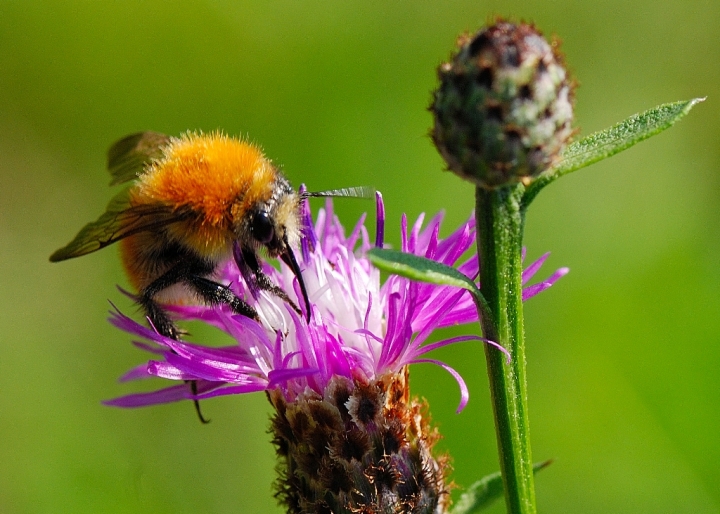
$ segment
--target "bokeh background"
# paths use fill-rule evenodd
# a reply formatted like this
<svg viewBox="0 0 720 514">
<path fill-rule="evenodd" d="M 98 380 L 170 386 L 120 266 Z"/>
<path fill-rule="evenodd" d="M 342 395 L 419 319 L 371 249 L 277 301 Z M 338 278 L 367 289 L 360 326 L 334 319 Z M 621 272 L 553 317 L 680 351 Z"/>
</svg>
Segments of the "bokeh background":
<svg viewBox="0 0 720 514">
<path fill-rule="evenodd" d="M 435 81 L 435 68 L 452 50 L 456 34 L 477 28 L 495 14 L 535 21 L 546 34 L 559 34 L 571 69 L 581 85 L 577 93 L 577 124 L 585 135 L 660 103 L 707 95 L 709 99 L 674 128 L 620 155 L 564 178 L 544 191 L 529 212 L 526 239 L 529 259 L 553 250 L 544 274 L 568 265 L 572 273 L 526 306 L 531 430 L 535 460 L 556 457 L 556 463 L 536 478 L 540 512 L 625 513 L 720 513 L 720 64 L 720 3 L 715 0 L 373 1 L 72 1 L 0 0 L 0 513 L 196 513 L 281 512 L 271 495 L 274 457 L 267 432 L 269 407 L 263 394 L 208 400 L 202 405 L 213 423 L 202 426 L 188 403 L 127 411 L 100 406 L 100 400 L 159 384 L 118 385 L 115 378 L 146 357 L 105 321 L 109 298 L 129 313 L 135 310 L 114 286 L 126 284 L 115 248 L 53 266 L 46 258 L 103 210 L 111 194 L 104 168 L 106 147 L 124 134 L 149 129 L 176 135 L 188 129 L 221 130 L 258 141 L 296 185 L 306 181 L 314 190 L 368 183 L 383 191 L 388 205 L 389 240 L 397 244 L 399 217 L 446 209 L 446 233 L 470 214 L 473 188 L 446 172 L 427 135 L 432 119 L 426 110 Z M 454 456 L 454 479 L 461 488 L 499 467 L 481 347 L 468 344 L 437 352 L 467 378 L 472 398 L 464 413 L 454 414 L 459 395 L 455 382 L 439 368 L 416 366 L 412 371 L 412 391 L 427 398 L 444 437 L 442 447 Z M 349 201 L 336 204 L 347 225 L 373 205 Z M 197 337 L 216 337 L 195 326 Z M 488 512 L 505 512 L 501 502 Z"/>
</svg>

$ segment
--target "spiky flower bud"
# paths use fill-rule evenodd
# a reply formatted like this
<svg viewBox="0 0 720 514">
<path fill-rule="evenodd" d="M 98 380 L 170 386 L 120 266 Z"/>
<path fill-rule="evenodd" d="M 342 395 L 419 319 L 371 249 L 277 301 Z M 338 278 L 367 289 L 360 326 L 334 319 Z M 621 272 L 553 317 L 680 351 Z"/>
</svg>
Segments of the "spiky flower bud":
<svg viewBox="0 0 720 514">
<path fill-rule="evenodd" d="M 333 378 L 322 396 L 311 391 L 288 402 L 280 390 L 269 391 L 269 397 L 276 410 L 273 420 L 272 431 L 280 462 L 279 467 L 278 496 L 292 514 L 307 513 L 347 514 L 356 513 L 392 513 L 439 514 L 444 512 L 450 499 L 444 481 L 448 470 L 447 459 L 432 457 L 431 449 L 438 438 L 437 432 L 429 427 L 423 404 L 409 398 L 406 368 L 402 373 L 389 373 L 368 382 L 340 377 Z"/>
<path fill-rule="evenodd" d="M 449 62 L 442 64 L 438 70 L 440 85 L 435 94 L 431 109 L 434 114 L 433 141 L 446 161 L 450 170 L 480 186 L 491 189 L 522 181 L 526 183 L 551 165 L 573 133 L 573 86 L 563 65 L 556 43 L 550 45 L 532 25 L 499 21 L 494 25 L 483 29 L 473 36 L 462 36 L 458 42 L 459 49 Z"/>
</svg>

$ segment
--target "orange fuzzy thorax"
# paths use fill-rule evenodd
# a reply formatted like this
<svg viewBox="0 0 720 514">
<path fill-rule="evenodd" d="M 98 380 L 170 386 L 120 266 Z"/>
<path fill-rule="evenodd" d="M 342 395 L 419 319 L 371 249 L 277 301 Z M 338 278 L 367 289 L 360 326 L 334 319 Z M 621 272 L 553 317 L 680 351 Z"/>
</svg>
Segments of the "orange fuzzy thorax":
<svg viewBox="0 0 720 514">
<path fill-rule="evenodd" d="M 231 205 L 240 201 L 241 212 L 246 212 L 249 207 L 270 198 L 276 171 L 260 149 L 248 142 L 238 140 L 216 132 L 207 135 L 190 133 L 172 141 L 165 150 L 163 158 L 151 164 L 143 175 L 139 177 L 137 192 L 146 201 L 157 201 L 177 208 L 188 207 L 202 216 L 203 223 L 216 227 L 229 228 Z"/>
</svg>

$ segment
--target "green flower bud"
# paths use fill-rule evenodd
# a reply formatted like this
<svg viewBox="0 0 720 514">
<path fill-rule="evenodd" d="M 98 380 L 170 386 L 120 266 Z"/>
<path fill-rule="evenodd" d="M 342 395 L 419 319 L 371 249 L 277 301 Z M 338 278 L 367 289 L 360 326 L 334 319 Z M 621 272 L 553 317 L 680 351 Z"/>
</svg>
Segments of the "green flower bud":
<svg viewBox="0 0 720 514">
<path fill-rule="evenodd" d="M 573 84 L 563 66 L 556 42 L 550 43 L 531 25 L 498 21 L 495 25 L 483 29 L 473 36 L 462 36 L 458 42 L 459 49 L 449 62 L 442 64 L 438 70 L 440 85 L 436 91 L 431 109 L 434 115 L 433 141 L 453 172 L 481 187 L 492 189 L 522 181 L 526 184 L 553 164 L 573 133 Z"/>
</svg>

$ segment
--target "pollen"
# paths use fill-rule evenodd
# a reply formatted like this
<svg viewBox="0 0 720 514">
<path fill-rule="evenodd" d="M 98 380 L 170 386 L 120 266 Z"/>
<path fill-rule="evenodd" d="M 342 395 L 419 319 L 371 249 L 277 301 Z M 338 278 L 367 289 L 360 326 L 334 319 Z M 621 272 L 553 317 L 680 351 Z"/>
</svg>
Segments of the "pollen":
<svg viewBox="0 0 720 514">
<path fill-rule="evenodd" d="M 219 228 L 228 224 L 231 206 L 237 202 L 246 207 L 269 198 L 272 193 L 272 185 L 276 175 L 275 169 L 259 148 L 251 143 L 224 135 L 218 132 L 208 134 L 188 133 L 172 141 L 165 149 L 163 158 L 152 163 L 141 177 L 138 186 L 138 193 L 148 199 L 178 208 L 188 207 L 199 214 L 205 223 Z"/>
</svg>

